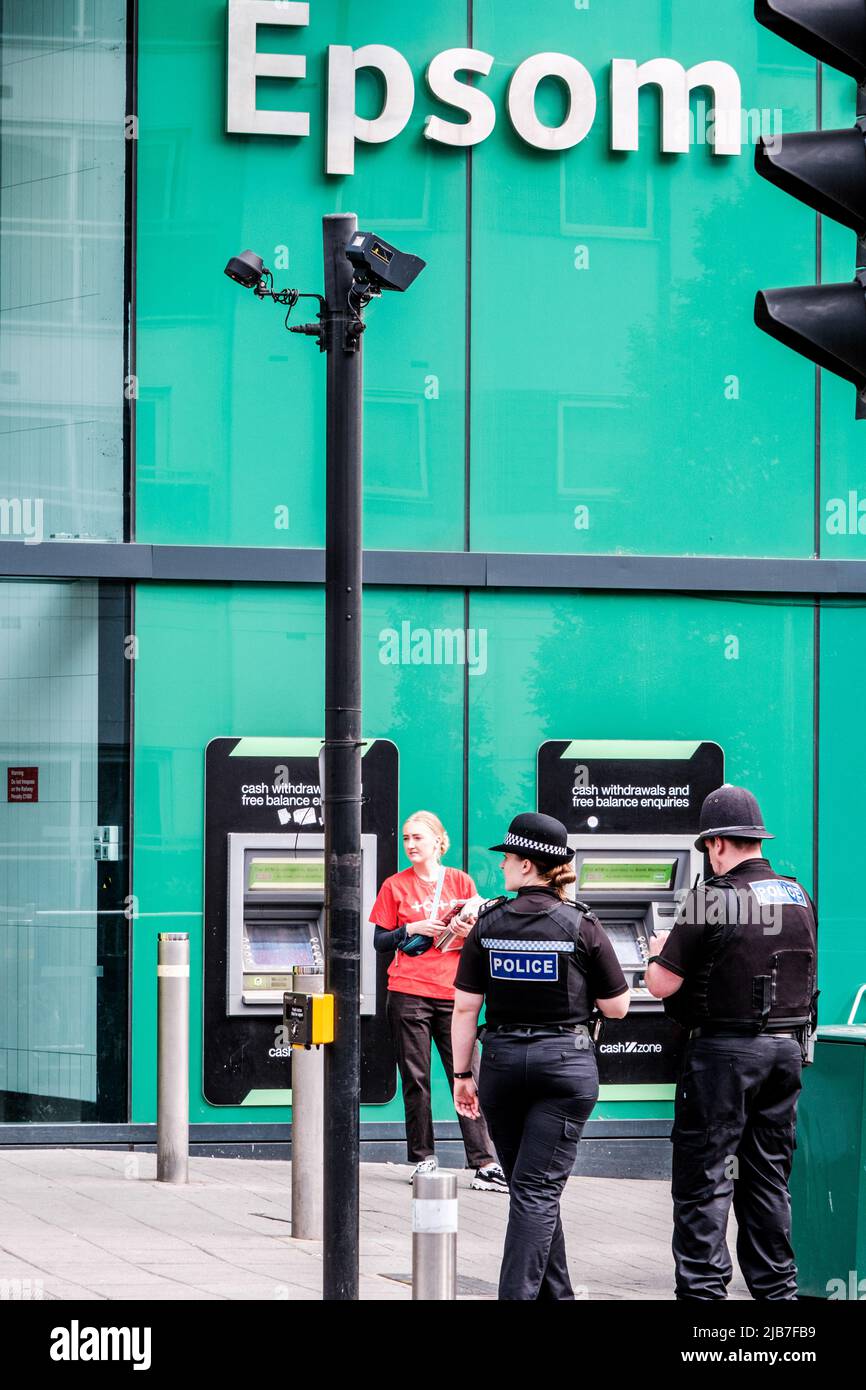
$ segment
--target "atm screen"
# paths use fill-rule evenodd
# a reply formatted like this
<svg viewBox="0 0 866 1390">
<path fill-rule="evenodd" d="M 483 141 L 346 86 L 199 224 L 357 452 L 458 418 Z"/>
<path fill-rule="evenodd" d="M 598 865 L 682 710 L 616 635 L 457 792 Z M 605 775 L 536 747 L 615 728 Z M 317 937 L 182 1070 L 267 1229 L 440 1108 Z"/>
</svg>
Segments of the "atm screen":
<svg viewBox="0 0 866 1390">
<path fill-rule="evenodd" d="M 271 925 L 247 923 L 245 927 L 244 968 L 266 971 L 291 972 L 293 967 L 315 967 L 317 963 L 309 930 L 306 926 L 289 924 Z"/>
<path fill-rule="evenodd" d="M 272 891 L 286 888 L 323 890 L 324 885 L 324 861 L 273 856 L 251 858 L 248 867 L 248 887 L 250 891 L 265 890 Z"/>
<path fill-rule="evenodd" d="M 673 888 L 677 859 L 629 860 L 615 858 L 607 859 L 584 860 L 580 868 L 579 889 L 641 891 Z"/>
</svg>

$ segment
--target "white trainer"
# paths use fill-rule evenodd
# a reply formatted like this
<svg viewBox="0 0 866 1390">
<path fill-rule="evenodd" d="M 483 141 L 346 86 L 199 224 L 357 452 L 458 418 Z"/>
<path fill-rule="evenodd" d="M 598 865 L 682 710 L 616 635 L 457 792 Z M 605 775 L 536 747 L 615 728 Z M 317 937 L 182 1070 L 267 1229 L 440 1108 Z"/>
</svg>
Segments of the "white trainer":
<svg viewBox="0 0 866 1390">
<path fill-rule="evenodd" d="M 416 1175 L 432 1173 L 438 1170 L 438 1161 L 435 1156 L 431 1156 L 420 1161 L 415 1167 L 408 1180 L 411 1185 Z"/>
<path fill-rule="evenodd" d="M 469 1186 L 474 1190 L 500 1192 L 508 1194 L 509 1190 L 505 1174 L 499 1165 L 494 1162 L 476 1170 L 475 1177 L 471 1180 Z"/>
</svg>

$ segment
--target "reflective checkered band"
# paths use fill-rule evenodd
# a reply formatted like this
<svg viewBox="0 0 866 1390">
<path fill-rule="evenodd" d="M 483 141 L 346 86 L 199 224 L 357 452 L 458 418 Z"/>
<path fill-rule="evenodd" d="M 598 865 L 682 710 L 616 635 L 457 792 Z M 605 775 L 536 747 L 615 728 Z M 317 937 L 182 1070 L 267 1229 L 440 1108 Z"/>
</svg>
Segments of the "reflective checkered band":
<svg viewBox="0 0 866 1390">
<path fill-rule="evenodd" d="M 481 938 L 481 947 L 494 950 L 525 952 L 531 951 L 574 952 L 574 942 L 569 941 L 536 940 L 530 941 L 522 940 Z"/>
<path fill-rule="evenodd" d="M 508 832 L 505 837 L 504 844 L 533 850 L 546 854 L 558 856 L 568 852 L 566 847 L 559 845 L 552 845 Z"/>
</svg>

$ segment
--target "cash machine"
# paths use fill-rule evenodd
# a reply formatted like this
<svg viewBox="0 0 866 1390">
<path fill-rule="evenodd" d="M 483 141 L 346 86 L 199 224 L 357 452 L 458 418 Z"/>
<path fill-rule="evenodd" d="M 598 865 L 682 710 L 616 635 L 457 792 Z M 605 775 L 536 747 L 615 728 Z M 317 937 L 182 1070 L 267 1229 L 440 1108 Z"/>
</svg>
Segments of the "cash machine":
<svg viewBox="0 0 866 1390">
<path fill-rule="evenodd" d="M 320 739 L 283 737 L 218 737 L 209 742 L 205 754 L 204 897 L 202 1031 L 202 1089 L 205 1100 L 215 1106 L 282 1108 L 291 1105 L 291 1049 L 283 1025 L 283 994 L 291 989 L 294 968 L 323 970 L 325 962 L 324 917 L 325 891 L 324 829 L 319 768 Z M 362 746 L 361 867 L 361 1103 L 386 1104 L 396 1092 L 396 1064 L 385 1011 L 388 959 L 374 950 L 370 913 L 380 885 L 398 866 L 398 751 L 389 739 L 367 739 Z"/>
<path fill-rule="evenodd" d="M 292 989 L 292 972 L 295 967 L 324 971 L 324 838 L 322 834 L 230 832 L 227 837 L 228 883 L 226 1005 L 229 1015 L 283 1015 L 283 992 Z M 376 836 L 362 835 L 362 944 L 361 1015 L 375 1015 L 377 1002 L 377 972 L 369 916 L 376 894 Z"/>
<path fill-rule="evenodd" d="M 703 855 L 695 849 L 692 835 L 571 835 L 568 843 L 575 851 L 575 897 L 591 906 L 607 932 L 630 987 L 630 1009 L 663 1011 L 663 1004 L 649 993 L 643 981 L 652 935 L 672 929 L 679 898 L 703 874 Z"/>
</svg>

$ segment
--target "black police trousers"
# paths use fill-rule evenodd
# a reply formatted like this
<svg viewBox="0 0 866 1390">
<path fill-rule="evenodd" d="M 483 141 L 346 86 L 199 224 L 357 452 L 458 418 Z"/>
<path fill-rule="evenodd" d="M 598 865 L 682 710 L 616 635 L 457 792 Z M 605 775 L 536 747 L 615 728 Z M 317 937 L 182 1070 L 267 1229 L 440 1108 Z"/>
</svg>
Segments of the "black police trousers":
<svg viewBox="0 0 866 1390">
<path fill-rule="evenodd" d="M 516 1032 L 489 1034 L 483 1048 L 479 1082 L 479 1101 L 510 1190 L 510 1208 L 499 1285 L 499 1300 L 573 1301 L 574 1293 L 569 1276 L 559 1206 L 561 1193 L 573 1166 L 578 1142 L 598 1095 L 598 1075 L 593 1044 L 587 1036 L 572 1033 L 529 1035 Z"/>
<path fill-rule="evenodd" d="M 788 1185 L 795 1144 L 796 1103 L 801 1086 L 802 1053 L 796 1039 L 764 1035 L 756 1037 L 709 1036 L 689 1040 L 676 1092 L 673 1143 L 672 1186 L 674 1223 L 673 1250 L 676 1269 L 676 1296 L 682 1299 L 724 1299 L 733 1272 L 725 1232 L 732 1200 L 738 1226 L 737 1258 L 751 1295 L 759 1300 L 792 1300 L 797 1297 L 796 1268 L 790 1240 L 791 1219 Z"/>
</svg>

